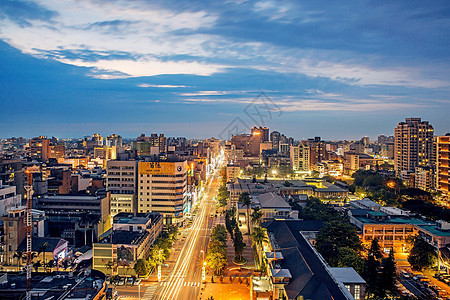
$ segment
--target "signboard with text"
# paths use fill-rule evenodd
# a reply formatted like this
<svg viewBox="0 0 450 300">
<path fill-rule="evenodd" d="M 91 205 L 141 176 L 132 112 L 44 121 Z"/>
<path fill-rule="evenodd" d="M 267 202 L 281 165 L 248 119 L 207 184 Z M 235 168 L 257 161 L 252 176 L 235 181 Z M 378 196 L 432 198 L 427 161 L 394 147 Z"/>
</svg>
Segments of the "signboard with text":
<svg viewBox="0 0 450 300">
<path fill-rule="evenodd" d="M 152 174 L 150 175 L 157 174 L 174 174 L 175 172 L 175 163 L 167 162 L 139 162 L 139 174 Z"/>
</svg>

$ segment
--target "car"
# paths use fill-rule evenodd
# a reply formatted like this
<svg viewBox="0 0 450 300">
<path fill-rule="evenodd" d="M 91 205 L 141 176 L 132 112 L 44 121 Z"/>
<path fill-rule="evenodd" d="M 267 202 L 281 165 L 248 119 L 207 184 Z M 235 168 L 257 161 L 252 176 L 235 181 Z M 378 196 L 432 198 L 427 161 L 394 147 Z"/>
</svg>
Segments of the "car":
<svg viewBox="0 0 450 300">
<path fill-rule="evenodd" d="M 141 283 L 142 279 L 140 278 L 136 278 L 134 281 L 134 285 L 139 285 Z"/>
<path fill-rule="evenodd" d="M 402 270 L 401 273 L 401 274 L 404 278 L 409 279 L 410 277 L 410 276 L 406 271 Z"/>
<path fill-rule="evenodd" d="M 118 285 L 120 278 L 119 276 L 115 276 L 113 282 L 114 285 Z"/>
<path fill-rule="evenodd" d="M 119 280 L 118 285 L 121 286 L 125 285 L 125 277 L 121 277 Z"/>
<path fill-rule="evenodd" d="M 133 281 L 134 281 L 132 277 L 127 277 L 126 280 L 126 284 L 129 285 L 133 285 Z"/>
</svg>

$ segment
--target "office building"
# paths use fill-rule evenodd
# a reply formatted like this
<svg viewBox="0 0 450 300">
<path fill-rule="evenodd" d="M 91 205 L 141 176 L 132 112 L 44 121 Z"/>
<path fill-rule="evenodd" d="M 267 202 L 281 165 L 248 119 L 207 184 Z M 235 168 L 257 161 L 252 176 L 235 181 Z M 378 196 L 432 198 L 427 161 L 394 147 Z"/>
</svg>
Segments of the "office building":
<svg viewBox="0 0 450 300">
<path fill-rule="evenodd" d="M 437 137 L 436 146 L 436 189 L 441 192 L 448 197 L 450 193 L 449 192 L 449 180 L 450 158 L 450 134 L 445 135 Z"/>
<path fill-rule="evenodd" d="M 306 144 L 301 142 L 299 145 L 290 147 L 290 159 L 291 167 L 292 167 L 294 171 L 309 171 L 310 167 L 309 148 L 310 147 Z"/>
<path fill-rule="evenodd" d="M 251 135 L 256 135 L 260 136 L 260 142 L 265 142 L 269 141 L 269 129 L 266 127 L 252 127 L 251 131 Z"/>
<path fill-rule="evenodd" d="M 111 215 L 113 216 L 122 212 L 137 212 L 137 197 L 134 196 L 137 192 L 137 161 L 133 160 L 108 160 L 106 170 L 107 174 L 106 179 L 106 188 L 111 194 Z"/>
<path fill-rule="evenodd" d="M 51 151 L 50 146 L 50 140 L 43 136 L 40 136 L 29 140 L 29 153 L 30 157 L 37 160 L 46 161 L 50 158 Z"/>
<path fill-rule="evenodd" d="M 415 167 L 420 167 L 431 166 L 433 162 L 433 126 L 427 121 L 423 121 L 419 118 L 406 118 L 405 122 L 400 122 L 395 129 L 395 141 L 394 156 L 395 154 L 394 168 L 398 176 L 408 181 L 410 174 L 415 172 Z"/>
<path fill-rule="evenodd" d="M 64 159 L 65 153 L 65 148 L 64 144 L 58 144 L 54 145 L 50 145 L 50 158 L 59 159 Z"/>
<path fill-rule="evenodd" d="M 106 139 L 106 146 L 113 147 L 111 146 L 120 147 L 123 145 L 122 138 L 120 135 L 114 134 L 110 134 Z"/>
<path fill-rule="evenodd" d="M 152 160 L 154 161 L 140 161 L 138 164 L 138 212 L 160 212 L 164 217 L 166 225 L 182 220 L 184 209 L 189 210 L 187 199 L 187 161 L 178 160 L 166 161 Z"/>
<path fill-rule="evenodd" d="M 167 138 L 162 134 L 159 135 L 154 133 L 149 136 L 145 136 L 145 134 L 141 134 L 137 139 L 137 140 L 132 142 L 132 149 L 137 151 L 139 155 L 147 156 L 162 153 L 167 153 Z"/>
</svg>

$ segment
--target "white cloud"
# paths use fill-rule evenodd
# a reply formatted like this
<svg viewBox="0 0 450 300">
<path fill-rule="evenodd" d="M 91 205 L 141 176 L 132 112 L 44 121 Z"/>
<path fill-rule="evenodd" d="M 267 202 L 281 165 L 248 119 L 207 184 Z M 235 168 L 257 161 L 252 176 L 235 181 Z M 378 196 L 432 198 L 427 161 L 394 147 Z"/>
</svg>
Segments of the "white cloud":
<svg viewBox="0 0 450 300">
<path fill-rule="evenodd" d="M 189 86 L 181 85 L 165 85 L 147 84 L 139 84 L 138 87 L 145 88 L 150 88 L 148 87 L 155 88 L 185 88 Z"/>
</svg>

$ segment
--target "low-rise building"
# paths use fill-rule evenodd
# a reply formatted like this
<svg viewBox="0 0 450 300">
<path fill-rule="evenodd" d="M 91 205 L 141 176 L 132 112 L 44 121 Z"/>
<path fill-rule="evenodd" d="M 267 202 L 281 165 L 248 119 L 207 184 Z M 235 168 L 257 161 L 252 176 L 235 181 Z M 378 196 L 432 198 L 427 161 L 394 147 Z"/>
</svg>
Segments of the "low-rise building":
<svg viewBox="0 0 450 300">
<path fill-rule="evenodd" d="M 163 222 L 162 214 L 156 213 L 144 213 L 133 216 L 122 213 L 115 216 L 113 228 L 110 234 L 105 237 L 102 241 L 93 245 L 93 269 L 99 270 L 107 274 L 134 274 L 133 266 L 138 259 L 147 259 L 149 255 L 151 247 L 162 230 Z"/>
<path fill-rule="evenodd" d="M 261 225 L 267 229 L 269 243 L 263 243 L 263 258 L 267 263 L 267 277 L 259 279 L 255 284 L 267 286 L 270 294 L 258 291 L 258 287 L 252 287 L 252 292 L 267 298 L 278 299 L 364 299 L 365 295 L 366 283 L 357 273 L 350 270 L 335 270 L 329 267 L 322 257 L 308 241 L 303 232 L 305 228 L 311 231 L 311 226 L 308 226 L 309 221 L 291 220 L 276 220 Z M 352 275 L 352 278 L 344 278 L 341 274 Z"/>
</svg>

